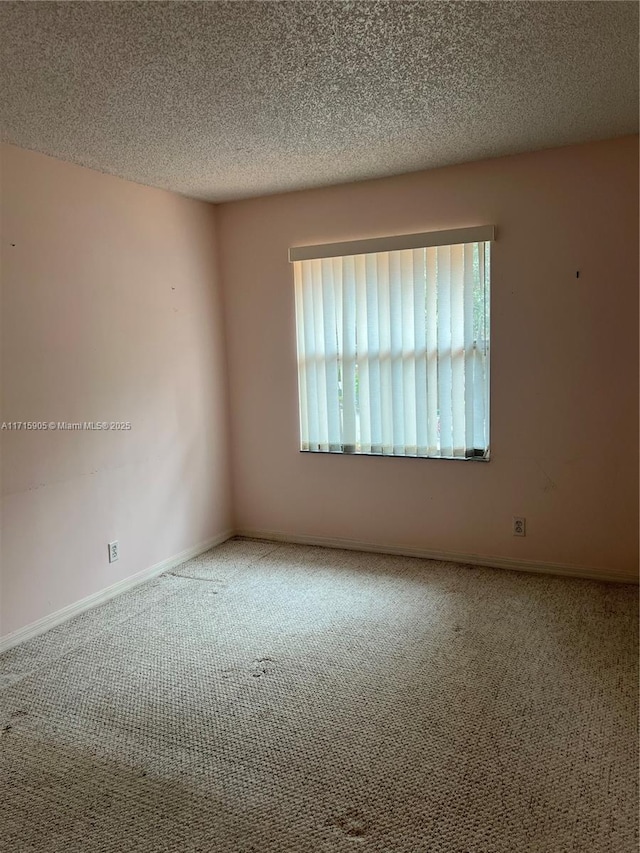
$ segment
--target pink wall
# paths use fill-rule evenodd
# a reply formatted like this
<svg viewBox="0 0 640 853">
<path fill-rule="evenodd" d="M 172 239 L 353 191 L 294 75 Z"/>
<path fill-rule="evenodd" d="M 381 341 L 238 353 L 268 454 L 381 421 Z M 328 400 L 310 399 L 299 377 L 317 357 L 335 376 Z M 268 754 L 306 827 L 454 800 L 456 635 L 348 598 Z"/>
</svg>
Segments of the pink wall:
<svg viewBox="0 0 640 853">
<path fill-rule="evenodd" d="M 131 432 L 2 432 L 2 620 L 2 636 L 231 528 L 227 446 L 227 405 L 221 304 L 217 273 L 215 207 L 125 181 L 6 145 L 2 150 L 2 421 L 131 421 Z M 108 565 L 107 541 L 120 540 L 120 562 Z"/>
<path fill-rule="evenodd" d="M 632 576 L 638 569 L 638 139 L 628 138 L 481 162 L 393 178 L 225 204 L 218 211 L 227 328 L 232 431 L 232 471 L 237 528 L 244 530 L 358 540 L 362 542 L 567 565 Z M 488 463 L 299 454 L 293 285 L 286 252 L 290 246 L 485 224 L 497 224 L 499 232 L 492 256 L 492 461 Z M 527 537 L 519 540 L 510 534 L 512 515 L 527 516 Z"/>
<path fill-rule="evenodd" d="M 2 147 L 2 389 L 0 421 L 132 421 L 131 432 L 2 432 L 1 635 L 5 635 L 230 529 L 356 541 L 370 544 L 564 565 L 632 577 L 638 568 L 638 139 L 631 137 L 380 180 L 227 204 L 216 208 L 8 146 Z M 495 223 L 499 230 L 492 257 L 492 461 L 488 463 L 312 455 L 298 453 L 294 309 L 289 245 Z M 511 515 L 527 516 L 527 538 L 511 537 Z M 120 540 L 121 561 L 108 565 L 106 542 Z M 231 426 L 231 479 L 228 467 L 228 418 Z M 219 282 L 224 282 L 224 318 Z"/>
</svg>

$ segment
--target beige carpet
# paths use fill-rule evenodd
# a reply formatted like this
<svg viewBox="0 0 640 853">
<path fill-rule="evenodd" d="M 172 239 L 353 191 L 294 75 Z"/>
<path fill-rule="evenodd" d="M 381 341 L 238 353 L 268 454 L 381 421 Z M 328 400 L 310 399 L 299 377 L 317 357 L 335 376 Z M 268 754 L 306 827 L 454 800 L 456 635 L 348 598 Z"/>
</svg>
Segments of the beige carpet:
<svg viewBox="0 0 640 853">
<path fill-rule="evenodd" d="M 0 747 L 2 766 L 0 849 L 14 853 L 129 853 L 327 853 L 331 851 L 378 853 L 634 853 L 637 849 L 637 588 L 458 566 L 411 559 L 236 539 L 123 596 L 1 656 Z"/>
</svg>

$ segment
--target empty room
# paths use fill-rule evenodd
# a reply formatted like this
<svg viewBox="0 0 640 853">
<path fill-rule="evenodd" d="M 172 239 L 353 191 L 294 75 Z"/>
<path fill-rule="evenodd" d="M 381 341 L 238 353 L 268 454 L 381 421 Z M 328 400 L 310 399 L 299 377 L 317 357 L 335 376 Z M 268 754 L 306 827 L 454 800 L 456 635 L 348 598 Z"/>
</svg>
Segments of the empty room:
<svg viewBox="0 0 640 853">
<path fill-rule="evenodd" d="M 639 289 L 638 4 L 634 2 L 339 2 L 212 2 L 0 2 L 0 381 L 0 852 L 17 853 L 635 853 L 638 849 Z"/>
</svg>

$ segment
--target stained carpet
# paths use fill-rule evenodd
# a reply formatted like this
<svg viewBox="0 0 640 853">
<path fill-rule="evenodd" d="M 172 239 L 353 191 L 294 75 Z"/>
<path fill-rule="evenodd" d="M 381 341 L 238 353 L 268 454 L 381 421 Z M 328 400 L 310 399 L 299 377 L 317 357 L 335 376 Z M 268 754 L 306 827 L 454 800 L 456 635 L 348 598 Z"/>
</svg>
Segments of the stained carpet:
<svg viewBox="0 0 640 853">
<path fill-rule="evenodd" d="M 637 849 L 637 588 L 404 558 L 235 539 L 7 653 L 0 658 L 0 849 L 14 853 L 196 853 L 571 853 L 634 853 Z"/>
</svg>

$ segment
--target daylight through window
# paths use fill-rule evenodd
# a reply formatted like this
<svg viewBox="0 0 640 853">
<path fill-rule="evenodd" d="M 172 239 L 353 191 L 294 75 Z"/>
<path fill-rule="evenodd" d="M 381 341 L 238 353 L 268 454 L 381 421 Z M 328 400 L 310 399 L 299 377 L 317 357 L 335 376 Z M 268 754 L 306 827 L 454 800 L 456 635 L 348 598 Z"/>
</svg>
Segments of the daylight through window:
<svg viewBox="0 0 640 853">
<path fill-rule="evenodd" d="M 290 249 L 290 258 L 294 266 L 299 389 L 300 449 L 306 451 L 445 458 L 489 458 L 489 294 L 490 246 L 495 234 L 492 225 L 483 227 Z"/>
</svg>

